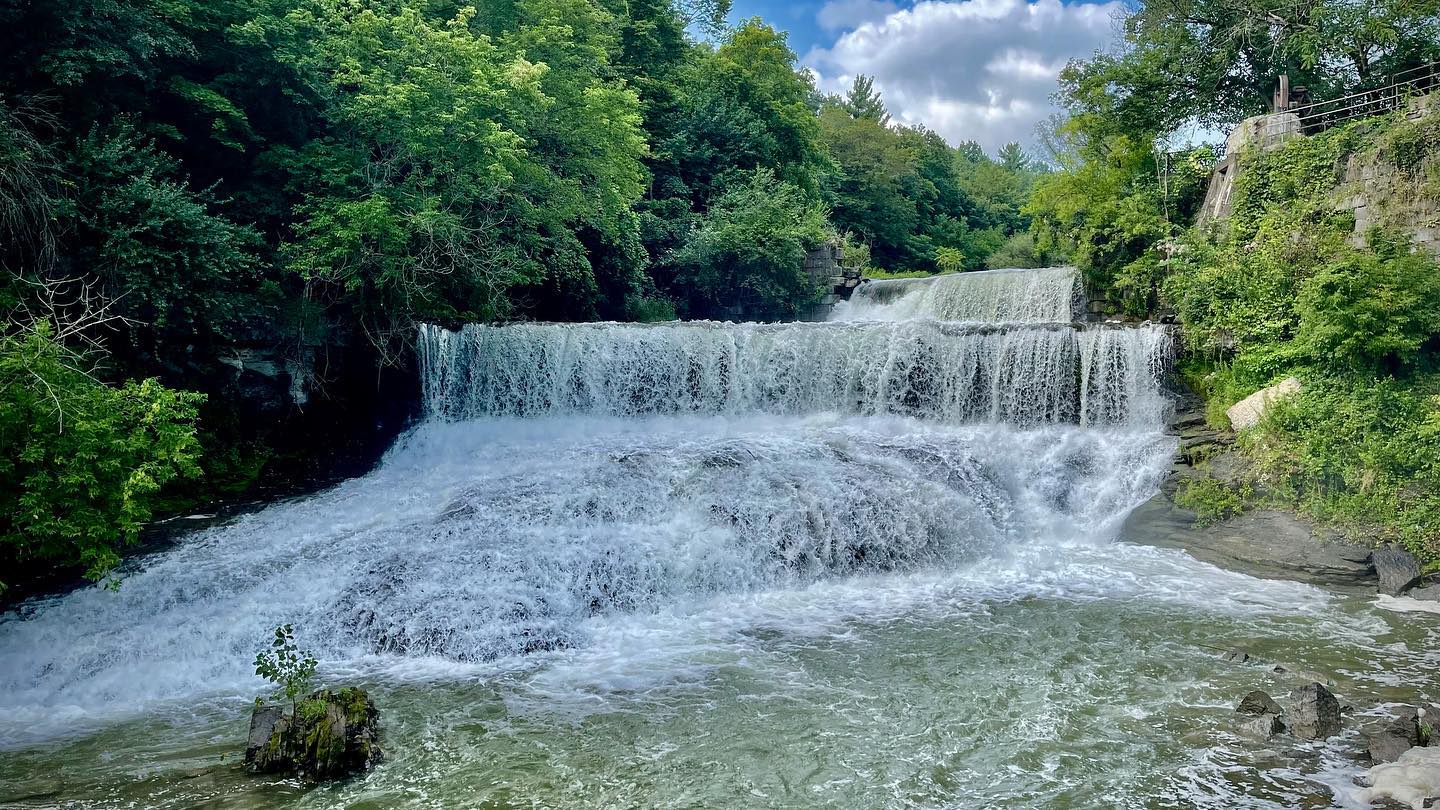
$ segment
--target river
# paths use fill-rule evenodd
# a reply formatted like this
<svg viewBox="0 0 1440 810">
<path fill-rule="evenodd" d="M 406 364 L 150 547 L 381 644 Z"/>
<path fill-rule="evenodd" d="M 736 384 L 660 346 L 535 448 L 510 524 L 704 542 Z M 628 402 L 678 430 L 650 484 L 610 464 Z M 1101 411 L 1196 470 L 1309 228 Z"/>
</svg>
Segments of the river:
<svg viewBox="0 0 1440 810">
<path fill-rule="evenodd" d="M 26 603 L 0 619 L 0 803 L 29 807 L 1037 808 L 1351 806 L 1354 731 L 1327 743 L 1265 746 L 1236 737 L 1232 705 L 1252 687 L 1284 692 L 1287 676 L 1222 660 L 1233 647 L 1295 670 L 1325 673 L 1358 714 L 1406 696 L 1405 685 L 1434 684 L 1438 626 L 1375 608 L 1372 598 L 1225 572 L 1178 552 L 1116 542 L 1125 515 L 1155 492 L 1174 455 L 1164 381 L 1173 339 L 1166 327 L 1081 324 L 1074 270 L 1057 268 L 867 284 L 826 323 L 523 324 L 420 331 L 426 419 L 400 439 L 371 474 L 191 534 L 167 550 L 127 561 L 119 591 L 93 587 Z M 272 628 L 285 622 L 320 660 L 322 682 L 364 684 L 380 705 L 388 760 L 365 778 L 318 788 L 240 774 L 248 706 L 266 690 L 250 665 Z"/>
</svg>

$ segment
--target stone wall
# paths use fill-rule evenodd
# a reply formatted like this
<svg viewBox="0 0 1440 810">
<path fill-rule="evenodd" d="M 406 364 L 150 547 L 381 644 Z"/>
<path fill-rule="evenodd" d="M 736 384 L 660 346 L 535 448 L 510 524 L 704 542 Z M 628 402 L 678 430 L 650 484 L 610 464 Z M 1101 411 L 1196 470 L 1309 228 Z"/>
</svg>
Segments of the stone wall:
<svg viewBox="0 0 1440 810">
<path fill-rule="evenodd" d="M 1440 162 L 1440 155 L 1430 157 L 1420 171 L 1406 173 L 1382 156 L 1370 151 L 1349 157 L 1335 194 L 1335 210 L 1352 213 L 1355 217 L 1354 242 L 1361 245 L 1371 227 L 1383 223 L 1408 233 L 1416 244 L 1440 256 L 1440 201 L 1421 192 L 1421 179 Z M 1290 112 L 1246 119 L 1227 140 L 1226 155 L 1215 168 L 1197 224 L 1225 221 L 1231 213 L 1231 196 L 1236 178 L 1244 168 L 1243 159 L 1247 147 L 1271 150 L 1296 137 L 1302 137 L 1299 119 Z M 1412 119 L 1440 113 L 1440 92 L 1412 99 L 1405 114 Z"/>
<path fill-rule="evenodd" d="M 1432 155 L 1415 171 L 1406 172 L 1381 156 L 1367 154 L 1352 156 L 1346 163 L 1336 208 L 1352 213 L 1355 218 L 1355 230 L 1352 239 L 1357 245 L 1363 243 L 1366 234 L 1372 227 L 1382 224 L 1393 226 L 1410 235 L 1413 242 L 1440 257 L 1440 200 L 1424 193 L 1422 186 L 1427 173 L 1440 163 L 1440 155 Z M 1406 110 L 1407 117 L 1414 119 L 1440 113 L 1440 94 L 1433 93 L 1413 100 Z"/>
<path fill-rule="evenodd" d="M 1244 121 L 1227 137 L 1225 153 L 1214 169 L 1205 200 L 1197 219 L 1198 224 L 1226 219 L 1230 214 L 1234 181 L 1240 169 L 1239 162 L 1244 150 L 1252 148 L 1268 151 L 1277 148 L 1295 137 L 1302 137 L 1300 119 L 1293 113 L 1286 112 L 1252 117 Z"/>
<path fill-rule="evenodd" d="M 809 320 L 824 320 L 838 301 L 848 298 L 861 281 L 861 268 L 844 266 L 844 247 L 838 243 L 828 243 L 808 253 L 802 265 L 814 284 L 825 288 L 825 294 L 814 310 L 806 315 Z"/>
</svg>

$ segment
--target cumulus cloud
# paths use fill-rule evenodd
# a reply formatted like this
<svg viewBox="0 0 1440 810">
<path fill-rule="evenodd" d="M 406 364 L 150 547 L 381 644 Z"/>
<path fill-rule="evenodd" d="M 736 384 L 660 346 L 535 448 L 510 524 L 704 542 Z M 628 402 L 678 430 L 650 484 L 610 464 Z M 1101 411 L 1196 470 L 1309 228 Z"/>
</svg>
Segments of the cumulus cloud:
<svg viewBox="0 0 1440 810">
<path fill-rule="evenodd" d="M 828 30 L 853 29 L 865 23 L 882 20 L 899 8 L 895 3 L 884 0 L 828 0 L 818 13 L 817 18 L 822 28 Z"/>
<path fill-rule="evenodd" d="M 1114 41 L 1114 19 L 1123 6 L 1121 1 L 1069 5 L 1056 0 L 927 0 L 909 8 L 852 20 L 831 47 L 814 49 L 803 60 L 815 72 L 820 88 L 830 92 L 844 92 L 858 73 L 874 76 L 895 121 L 926 125 L 954 143 L 973 139 L 991 152 L 1011 140 L 1033 145 L 1036 125 L 1055 110 L 1050 98 L 1055 90 L 1058 73 L 1071 58 L 1088 56 Z M 825 6 L 878 6 L 874 0 L 835 0 Z"/>
</svg>

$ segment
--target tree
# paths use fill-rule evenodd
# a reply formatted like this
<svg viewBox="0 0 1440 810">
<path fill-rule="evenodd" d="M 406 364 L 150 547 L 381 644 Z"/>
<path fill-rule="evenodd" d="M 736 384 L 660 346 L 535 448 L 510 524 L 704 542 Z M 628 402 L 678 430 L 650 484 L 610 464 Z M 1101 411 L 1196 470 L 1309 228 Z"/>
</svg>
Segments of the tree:
<svg viewBox="0 0 1440 810">
<path fill-rule="evenodd" d="M 508 48 L 471 32 L 473 9 L 446 21 L 430 19 L 419 2 L 393 12 L 327 0 L 316 0 L 307 11 L 292 15 L 303 34 L 283 58 L 324 86 L 326 118 L 343 137 L 310 142 L 299 158 L 309 193 L 297 209 L 296 241 L 289 247 L 290 265 L 308 279 L 331 283 L 357 307 L 371 335 L 383 345 L 392 334 L 408 335 L 412 317 L 484 319 L 511 310 L 508 291 L 523 287 L 585 301 L 596 292 L 593 270 L 576 228 L 588 227 L 606 235 L 635 228 L 628 210 L 642 190 L 644 145 L 637 97 L 629 90 L 597 76 L 594 61 L 604 59 L 603 43 L 575 35 L 577 26 L 604 27 L 603 13 L 585 3 L 520 2 L 516 9 L 519 28 L 504 35 Z M 531 51 L 569 70 L 558 71 L 520 55 Z"/>
<path fill-rule="evenodd" d="M 936 250 L 936 263 L 942 271 L 949 273 L 958 272 L 964 269 L 965 257 L 961 251 L 952 247 L 941 247 Z"/>
<path fill-rule="evenodd" d="M 858 73 L 843 102 L 844 109 L 854 118 L 871 120 L 882 126 L 888 126 L 891 118 L 879 92 L 875 90 L 873 77 Z"/>
<path fill-rule="evenodd" d="M 135 541 L 142 525 L 151 517 L 158 491 L 170 480 L 199 474 L 195 422 L 200 395 L 167 389 L 154 380 L 106 386 L 93 377 L 86 359 L 62 346 L 50 322 L 25 320 L 14 312 L 10 324 L 21 324 L 0 335 L 0 445 L 7 449 L 0 457 L 0 555 L 10 573 L 39 565 L 80 568 L 91 579 L 101 579 L 119 560 L 119 550 Z"/>
<path fill-rule="evenodd" d="M 713 204 L 699 227 L 675 257 L 685 289 L 689 291 L 688 311 L 691 316 L 716 316 L 739 304 L 766 318 L 793 317 L 800 307 L 817 299 L 820 292 L 806 273 L 802 263 L 807 252 L 834 238 L 822 207 L 797 186 L 777 178 L 767 168 L 739 177 Z"/>
</svg>

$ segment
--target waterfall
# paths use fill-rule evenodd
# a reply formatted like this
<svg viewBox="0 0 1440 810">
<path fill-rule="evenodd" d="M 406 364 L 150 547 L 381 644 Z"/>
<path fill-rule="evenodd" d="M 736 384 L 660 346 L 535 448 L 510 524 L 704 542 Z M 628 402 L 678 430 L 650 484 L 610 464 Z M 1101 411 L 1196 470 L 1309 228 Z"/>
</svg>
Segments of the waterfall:
<svg viewBox="0 0 1440 810">
<path fill-rule="evenodd" d="M 1159 484 L 1173 445 L 1160 431 L 1167 403 L 1160 383 L 1170 349 L 1164 326 L 1075 325 L 1075 273 L 1062 269 L 984 273 L 864 287 L 843 319 L 822 323 L 515 324 L 420 328 L 418 345 L 427 419 L 393 447 L 375 471 L 314 496 L 282 503 L 186 538 L 168 551 L 128 561 L 119 593 L 91 587 L 0 617 L 0 747 L 62 734 L 157 703 L 211 693 L 254 696 L 253 651 L 276 624 L 293 623 L 301 642 L 333 670 L 351 671 L 398 661 L 501 662 L 586 646 L 605 622 L 687 609 L 719 595 L 769 593 L 852 577 L 956 568 L 1019 546 L 1104 539 Z"/>
<path fill-rule="evenodd" d="M 910 321 L 761 324 L 689 322 L 660 325 L 568 324 L 470 325 L 457 332 L 425 325 L 419 337 L 425 409 L 434 418 L 454 421 L 501 415 L 531 417 L 546 414 L 601 414 L 617 416 L 687 413 L 732 414 L 758 413 L 793 414 L 825 412 L 904 415 L 954 424 L 984 422 L 1026 426 L 1049 423 L 1105 425 L 1158 420 L 1165 403 L 1159 380 L 1169 349 L 1168 331 L 1157 325 L 1127 328 L 1062 324 L 978 325 L 914 319 Z"/>
<path fill-rule="evenodd" d="M 1072 266 L 1036 270 L 999 270 L 951 274 L 927 278 L 870 281 L 857 288 L 849 301 L 836 306 L 830 320 L 855 321 L 899 321 L 923 318 L 950 321 L 1000 323 L 1070 322 L 1080 310 L 1080 296 L 1077 272 Z"/>
</svg>

